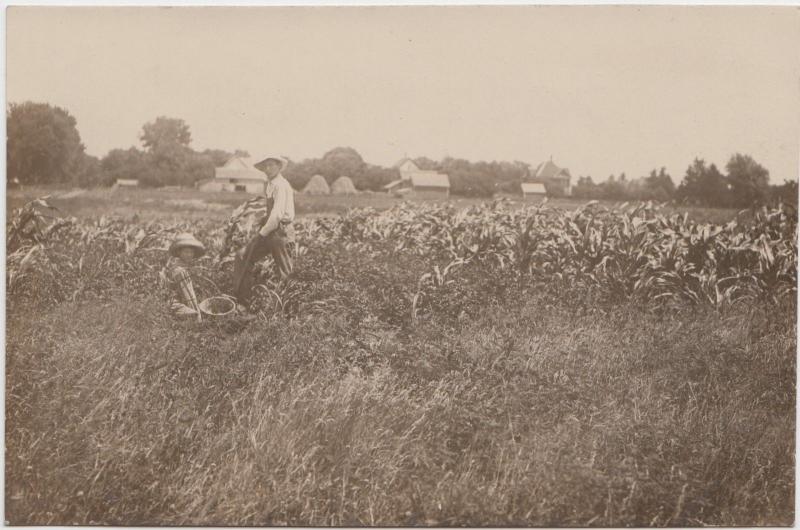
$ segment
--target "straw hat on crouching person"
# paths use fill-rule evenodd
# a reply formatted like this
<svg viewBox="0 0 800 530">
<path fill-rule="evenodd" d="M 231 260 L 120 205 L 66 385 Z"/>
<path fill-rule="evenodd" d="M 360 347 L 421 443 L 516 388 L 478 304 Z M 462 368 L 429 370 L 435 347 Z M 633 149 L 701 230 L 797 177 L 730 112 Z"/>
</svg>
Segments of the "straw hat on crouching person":
<svg viewBox="0 0 800 530">
<path fill-rule="evenodd" d="M 185 248 L 193 249 L 194 253 L 194 258 L 196 259 L 204 255 L 206 250 L 204 245 L 190 233 L 182 233 L 177 235 L 175 239 L 169 247 L 169 254 L 173 257 L 179 257 L 181 250 Z"/>
</svg>

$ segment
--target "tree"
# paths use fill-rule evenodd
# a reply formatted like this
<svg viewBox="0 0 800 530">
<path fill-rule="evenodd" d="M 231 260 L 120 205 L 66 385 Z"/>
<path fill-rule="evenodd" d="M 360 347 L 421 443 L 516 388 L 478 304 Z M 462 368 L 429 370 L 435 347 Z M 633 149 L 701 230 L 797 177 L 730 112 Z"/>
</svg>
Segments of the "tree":
<svg viewBox="0 0 800 530">
<path fill-rule="evenodd" d="M 26 102 L 19 104 L 10 104 L 7 110 L 7 168 L 9 180 L 17 177 L 21 183 L 32 184 L 70 182 L 75 178 L 83 163 L 85 149 L 77 129 L 77 121 L 67 110 L 42 103 Z"/>
<path fill-rule="evenodd" d="M 666 167 L 661 167 L 657 175 L 654 169 L 646 180 L 646 187 L 653 192 L 655 200 L 668 200 L 674 195 L 676 188 L 671 176 L 666 171 Z M 658 196 L 663 194 L 663 198 Z"/>
<path fill-rule="evenodd" d="M 458 159 L 447 157 L 442 160 L 437 169 L 449 176 L 452 194 L 477 197 L 489 197 L 493 195 L 496 189 L 493 173 L 492 164 L 484 162 L 473 163 L 464 159 Z"/>
<path fill-rule="evenodd" d="M 360 181 L 366 166 L 361 156 L 355 149 L 348 147 L 337 147 L 325 153 L 319 163 L 319 173 L 323 175 L 330 184 L 332 182 L 341 176 L 349 176 L 355 183 Z"/>
<path fill-rule="evenodd" d="M 581 199 L 596 199 L 601 198 L 601 193 L 599 188 L 593 181 L 592 176 L 579 176 L 576 184 L 573 188 L 573 197 Z"/>
<path fill-rule="evenodd" d="M 317 165 L 318 159 L 307 159 L 300 162 L 295 162 L 289 158 L 286 169 L 282 173 L 295 190 L 302 190 L 314 174 L 317 174 Z"/>
<path fill-rule="evenodd" d="M 782 185 L 770 186 L 770 191 L 771 201 L 775 204 L 780 203 L 794 205 L 796 208 L 798 204 L 798 182 L 795 180 L 791 180 L 783 183 Z"/>
<path fill-rule="evenodd" d="M 769 190 L 769 171 L 759 164 L 750 156 L 737 153 L 731 157 L 726 166 L 727 175 L 730 186 L 730 196 L 732 205 L 739 208 L 755 206 L 766 202 Z"/>
<path fill-rule="evenodd" d="M 143 145 L 148 152 L 168 151 L 178 148 L 187 148 L 191 142 L 191 134 L 188 126 L 182 119 L 172 118 L 162 116 L 157 118 L 154 122 L 146 123 L 143 127 L 140 139 Z"/>
<path fill-rule="evenodd" d="M 729 193 L 728 184 L 725 178 L 713 164 L 707 167 L 703 159 L 695 159 L 693 163 L 688 167 L 683 180 L 676 191 L 676 197 L 683 202 L 716 207 L 723 207 L 729 205 Z"/>
<path fill-rule="evenodd" d="M 438 170 L 440 166 L 439 163 L 429 158 L 422 156 L 424 157 L 418 157 L 413 159 L 413 161 L 417 167 L 421 170 Z"/>
<path fill-rule="evenodd" d="M 602 198 L 610 200 L 628 200 L 628 182 L 625 174 L 623 171 L 617 179 L 612 173 L 606 182 L 601 183 L 599 186 Z"/>
<path fill-rule="evenodd" d="M 160 116 L 154 121 L 145 124 L 139 137 L 146 151 L 149 170 L 140 181 L 145 185 L 155 186 L 168 185 L 190 185 L 195 181 L 191 169 L 198 165 L 192 158 L 195 153 L 190 149 L 191 135 L 188 125 L 181 119 Z"/>
<path fill-rule="evenodd" d="M 651 200 L 663 202 L 671 199 L 675 192 L 675 186 L 670 176 L 663 167 L 657 172 L 654 168 L 647 177 L 637 179 L 631 183 L 628 190 L 628 194 L 631 199 L 640 200 Z"/>
<path fill-rule="evenodd" d="M 113 183 L 109 181 L 107 174 L 102 169 L 100 160 L 96 157 L 84 154 L 80 157 L 79 162 L 76 167 L 76 170 L 72 180 L 73 184 L 83 188 L 87 188 L 101 186 L 107 186 Z"/>
<path fill-rule="evenodd" d="M 138 179 L 144 184 L 153 185 L 153 180 L 150 175 L 150 170 L 147 157 L 145 153 L 133 147 L 127 150 L 119 149 L 113 149 L 101 160 L 100 165 L 105 177 L 106 181 L 113 184 L 117 179 Z"/>
<path fill-rule="evenodd" d="M 214 159 L 210 156 L 190 151 L 190 155 L 185 162 L 183 177 L 179 184 L 185 186 L 193 186 L 197 181 L 215 178 L 215 167 L 218 167 Z"/>
<path fill-rule="evenodd" d="M 400 178 L 399 170 L 395 168 L 385 168 L 381 166 L 372 165 L 368 165 L 366 171 L 364 172 L 362 181 L 357 184 L 354 180 L 354 185 L 360 189 L 366 189 L 374 191 L 380 191 L 383 186 Z"/>
<path fill-rule="evenodd" d="M 206 149 L 203 151 L 196 154 L 206 157 L 210 160 L 214 167 L 221 167 L 233 157 L 249 157 L 249 153 L 246 151 L 237 149 L 232 153 L 219 149 Z"/>
</svg>

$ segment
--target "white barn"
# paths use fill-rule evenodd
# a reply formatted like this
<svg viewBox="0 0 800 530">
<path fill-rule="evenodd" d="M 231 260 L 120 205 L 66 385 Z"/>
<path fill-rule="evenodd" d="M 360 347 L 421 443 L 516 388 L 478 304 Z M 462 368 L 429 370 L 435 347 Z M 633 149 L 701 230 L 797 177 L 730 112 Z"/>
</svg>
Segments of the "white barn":
<svg viewBox="0 0 800 530">
<path fill-rule="evenodd" d="M 267 178 L 265 174 L 253 166 L 253 162 L 251 158 L 239 157 L 232 157 L 224 166 L 215 168 L 215 178 L 202 180 L 197 183 L 197 188 L 203 191 L 223 191 L 244 192 L 258 194 L 264 193 Z"/>
<path fill-rule="evenodd" d="M 417 197 L 436 198 L 448 198 L 450 190 L 450 184 L 448 175 L 429 170 L 421 170 L 410 158 L 404 158 L 394 166 L 399 170 L 401 178 L 388 184 L 383 187 L 386 192 Z"/>
</svg>

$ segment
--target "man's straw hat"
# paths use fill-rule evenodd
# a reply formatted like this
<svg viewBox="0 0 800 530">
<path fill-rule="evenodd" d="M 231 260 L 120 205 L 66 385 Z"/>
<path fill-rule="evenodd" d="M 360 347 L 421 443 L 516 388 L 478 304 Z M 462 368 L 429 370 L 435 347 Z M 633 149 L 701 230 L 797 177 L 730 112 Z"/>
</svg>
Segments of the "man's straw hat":
<svg viewBox="0 0 800 530">
<path fill-rule="evenodd" d="M 205 252 L 205 246 L 190 233 L 180 233 L 174 240 L 169 249 L 170 255 L 177 256 L 178 251 L 182 248 L 187 247 L 195 249 L 195 256 L 198 257 L 202 256 Z"/>
<path fill-rule="evenodd" d="M 284 170 L 288 164 L 288 160 L 280 155 L 268 154 L 255 158 L 256 162 L 253 164 L 256 169 L 263 170 L 264 164 L 269 160 L 273 160 L 278 161 L 281 165 L 280 171 Z"/>
</svg>

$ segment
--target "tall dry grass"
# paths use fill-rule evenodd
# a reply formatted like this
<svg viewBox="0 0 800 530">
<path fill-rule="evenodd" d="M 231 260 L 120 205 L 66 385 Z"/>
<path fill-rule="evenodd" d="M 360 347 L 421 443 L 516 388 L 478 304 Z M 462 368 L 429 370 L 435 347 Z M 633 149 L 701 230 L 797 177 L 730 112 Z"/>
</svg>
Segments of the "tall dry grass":
<svg viewBox="0 0 800 530">
<path fill-rule="evenodd" d="M 345 314 L 329 313 L 257 322 L 176 323 L 167 318 L 156 298 L 66 302 L 41 314 L 9 314 L 6 399 L 6 517 L 11 524 L 244 525 L 531 525 L 562 526 L 784 525 L 793 523 L 796 311 L 792 302 L 780 307 L 739 307 L 723 315 L 705 307 L 657 315 L 630 304 L 602 310 L 578 309 L 568 301 L 554 304 L 551 296 L 511 289 L 502 300 L 448 323 L 431 320 L 400 330 L 368 316 L 354 326 Z"/>
</svg>

